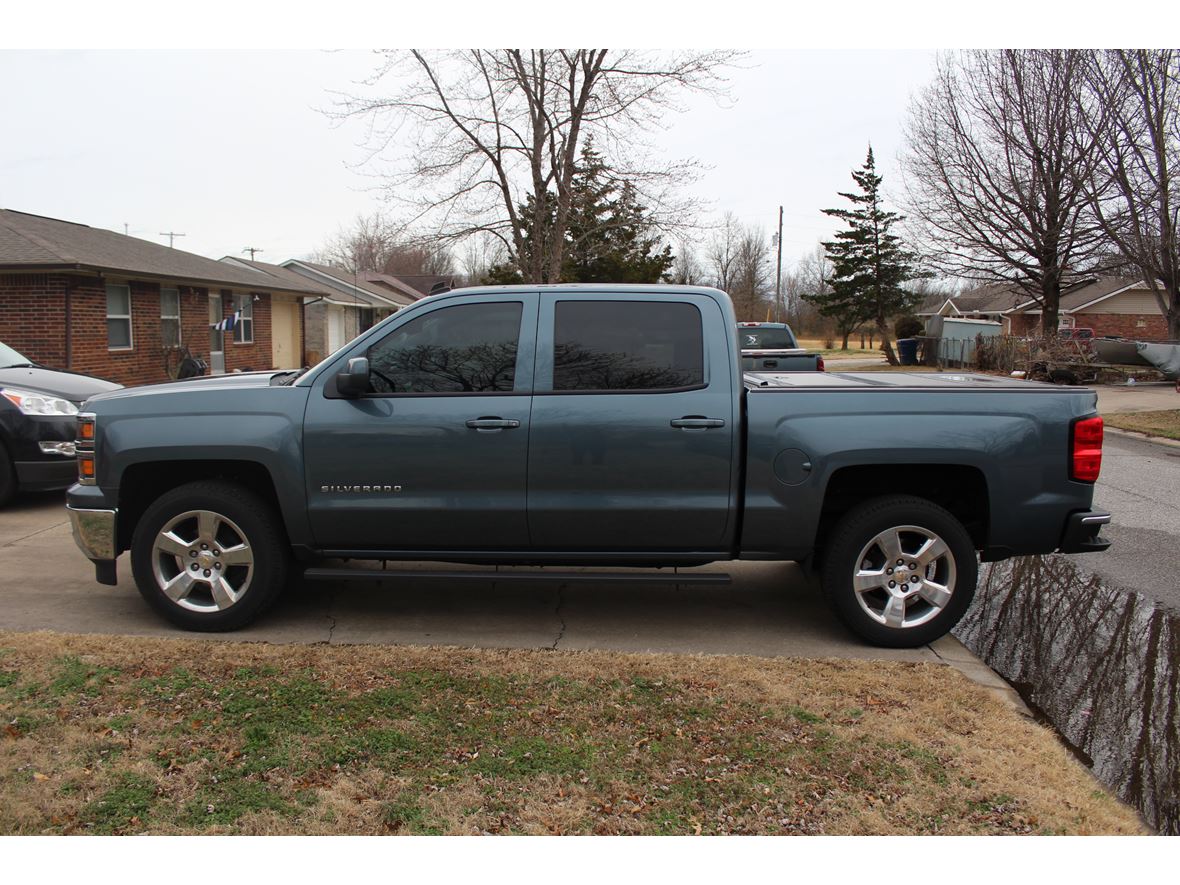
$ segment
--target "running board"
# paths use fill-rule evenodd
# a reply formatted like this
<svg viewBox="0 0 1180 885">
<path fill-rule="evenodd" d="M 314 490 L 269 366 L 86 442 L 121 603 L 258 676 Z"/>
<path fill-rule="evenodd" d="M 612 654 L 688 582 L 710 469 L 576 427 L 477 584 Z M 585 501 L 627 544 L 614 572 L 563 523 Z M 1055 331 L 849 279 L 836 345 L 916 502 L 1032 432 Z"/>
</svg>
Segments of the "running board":
<svg viewBox="0 0 1180 885">
<path fill-rule="evenodd" d="M 588 583 L 678 584 L 705 585 L 729 585 L 733 581 L 728 573 L 695 573 L 691 574 L 624 572 L 511 571 L 461 570 L 432 570 L 324 568 L 307 568 L 303 575 L 308 580 L 391 579 L 481 581 Z"/>
</svg>

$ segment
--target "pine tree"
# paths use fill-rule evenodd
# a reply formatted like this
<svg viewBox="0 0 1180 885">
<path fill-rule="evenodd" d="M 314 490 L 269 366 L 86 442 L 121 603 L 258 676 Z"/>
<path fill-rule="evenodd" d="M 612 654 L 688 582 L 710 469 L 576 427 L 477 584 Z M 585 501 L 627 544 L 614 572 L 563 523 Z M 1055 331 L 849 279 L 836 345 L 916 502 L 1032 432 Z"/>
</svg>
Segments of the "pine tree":
<svg viewBox="0 0 1180 885">
<path fill-rule="evenodd" d="M 923 276 L 916 270 L 914 254 L 905 249 L 899 236 L 890 232 L 893 225 L 902 220 L 902 216 L 885 210 L 880 192 L 882 177 L 876 173 L 873 153 L 870 146 L 864 167 L 851 173 L 861 192 L 838 194 L 854 204 L 852 209 L 825 209 L 823 213 L 847 223 L 848 229 L 836 233 L 835 240 L 822 243 L 833 268 L 829 281 L 831 292 L 812 299 L 822 314 L 836 318 L 844 325 L 855 318 L 856 322 L 873 321 L 879 333 L 882 349 L 891 365 L 899 364 L 890 340 L 889 321 L 898 314 L 912 312 L 921 297 L 903 288 L 905 283 Z"/>
<path fill-rule="evenodd" d="M 572 180 L 572 194 L 560 280 L 543 280 L 547 282 L 615 282 L 650 283 L 666 278 L 674 260 L 670 246 L 663 246 L 645 207 L 639 204 L 634 188 L 630 183 L 613 180 L 609 169 L 590 142 L 583 147 L 578 167 Z M 513 255 L 508 262 L 490 269 L 486 282 L 503 283 L 522 281 L 520 266 L 528 266 L 528 255 L 521 257 Z M 525 220 L 533 218 L 535 201 L 531 194 L 519 213 Z M 524 240 L 526 251 L 534 247 L 531 225 L 526 223 Z M 553 194 L 547 194 L 549 212 L 555 211 L 556 202 Z"/>
</svg>

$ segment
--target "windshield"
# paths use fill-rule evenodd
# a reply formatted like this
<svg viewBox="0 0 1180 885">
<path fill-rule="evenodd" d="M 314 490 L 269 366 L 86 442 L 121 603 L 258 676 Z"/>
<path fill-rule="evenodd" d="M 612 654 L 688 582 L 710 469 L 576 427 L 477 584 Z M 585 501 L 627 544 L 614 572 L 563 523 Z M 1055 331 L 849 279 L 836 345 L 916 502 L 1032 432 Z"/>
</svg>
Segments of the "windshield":
<svg viewBox="0 0 1180 885">
<path fill-rule="evenodd" d="M 33 362 L 15 350 L 0 342 L 0 368 L 29 365 Z"/>
<path fill-rule="evenodd" d="M 798 347 L 793 335 L 789 328 L 739 327 L 739 337 L 741 350 L 789 349 Z"/>
</svg>

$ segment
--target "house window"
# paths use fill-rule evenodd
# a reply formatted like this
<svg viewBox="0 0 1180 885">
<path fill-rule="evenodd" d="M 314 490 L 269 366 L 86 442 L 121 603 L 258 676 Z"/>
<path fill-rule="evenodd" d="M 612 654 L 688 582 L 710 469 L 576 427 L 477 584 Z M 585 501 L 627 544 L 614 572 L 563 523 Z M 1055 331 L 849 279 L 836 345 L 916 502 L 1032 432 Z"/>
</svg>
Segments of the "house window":
<svg viewBox="0 0 1180 885">
<path fill-rule="evenodd" d="M 181 339 L 180 304 L 179 290 L 172 288 L 161 288 L 160 293 L 161 341 L 164 347 L 174 347 L 179 346 Z"/>
<path fill-rule="evenodd" d="M 234 326 L 234 342 L 240 344 L 253 344 L 253 295 L 247 294 L 235 297 L 235 308 L 236 318 Z"/>
<path fill-rule="evenodd" d="M 130 289 L 129 285 L 106 284 L 108 347 L 112 350 L 130 350 L 133 345 L 131 321 L 131 306 Z"/>
</svg>

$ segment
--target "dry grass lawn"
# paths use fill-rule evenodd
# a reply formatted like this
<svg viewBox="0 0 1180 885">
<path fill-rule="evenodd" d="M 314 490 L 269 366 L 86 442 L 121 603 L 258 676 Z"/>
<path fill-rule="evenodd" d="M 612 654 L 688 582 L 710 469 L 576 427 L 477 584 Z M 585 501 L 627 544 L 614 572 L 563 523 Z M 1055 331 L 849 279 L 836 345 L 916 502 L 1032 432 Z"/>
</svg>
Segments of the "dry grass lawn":
<svg viewBox="0 0 1180 885">
<path fill-rule="evenodd" d="M 1176 440 L 1180 440 L 1180 410 L 1162 410 L 1102 415 L 1106 424 L 1113 427 Z"/>
<path fill-rule="evenodd" d="M 569 652 L 270 645 L 204 641 L 0 632 L 0 833 L 609 834 L 701 834 L 1138 833 L 1137 815 L 1107 794 L 1046 729 L 1024 719 L 945 665 Z"/>
</svg>

